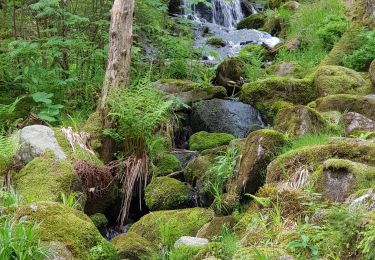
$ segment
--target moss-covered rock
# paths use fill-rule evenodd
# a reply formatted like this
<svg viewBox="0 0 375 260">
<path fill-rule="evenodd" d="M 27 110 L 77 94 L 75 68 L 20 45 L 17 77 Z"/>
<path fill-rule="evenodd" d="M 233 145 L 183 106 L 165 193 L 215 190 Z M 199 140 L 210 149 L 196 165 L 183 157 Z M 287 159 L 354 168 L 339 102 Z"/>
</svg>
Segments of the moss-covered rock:
<svg viewBox="0 0 375 260">
<path fill-rule="evenodd" d="M 369 71 L 370 80 L 371 80 L 373 87 L 375 87 L 375 60 L 373 60 L 370 66 Z"/>
<path fill-rule="evenodd" d="M 371 86 L 368 85 L 359 73 L 353 70 L 344 67 L 336 66 L 329 66 L 322 66 L 316 71 L 314 79 L 314 85 L 316 86 L 317 92 L 318 97 L 322 97 L 330 95 L 341 94 L 361 94 L 365 95 L 371 93 Z"/>
<path fill-rule="evenodd" d="M 70 250 L 75 258 L 84 260 L 89 259 L 90 250 L 100 245 L 104 245 L 110 249 L 109 252 L 115 252 L 114 248 L 102 237 L 90 219 L 90 218 L 80 211 L 67 207 L 59 203 L 51 202 L 41 202 L 33 204 L 19 207 L 15 213 L 13 219 L 15 221 L 32 221 L 38 223 L 38 229 L 41 241 L 45 243 L 52 242 L 61 242 Z M 111 256 L 104 259 L 113 259 Z"/>
<path fill-rule="evenodd" d="M 263 27 L 266 19 L 266 17 L 264 14 L 260 13 L 255 13 L 243 19 L 237 24 L 237 28 L 238 30 L 243 29 L 258 29 Z"/>
<path fill-rule="evenodd" d="M 108 222 L 108 220 L 104 214 L 100 213 L 98 213 L 91 215 L 90 218 L 94 224 L 98 229 L 98 230 L 102 230 L 107 226 Z"/>
<path fill-rule="evenodd" d="M 307 134 L 314 134 L 327 131 L 334 130 L 334 127 L 321 115 L 315 110 L 311 108 L 301 105 L 297 105 L 291 108 L 286 108 L 279 111 L 275 119 L 275 126 L 276 130 L 290 134 L 292 136 L 301 136 Z"/>
<path fill-rule="evenodd" d="M 203 176 L 204 176 L 209 169 L 210 166 L 214 163 L 215 159 L 215 155 L 210 154 L 206 154 L 208 155 L 199 156 L 190 162 L 188 164 L 184 171 L 184 177 L 186 181 L 190 183 L 194 183 Z"/>
<path fill-rule="evenodd" d="M 236 138 L 233 135 L 225 133 L 210 133 L 203 131 L 202 131 L 192 135 L 189 140 L 189 148 L 192 150 L 196 150 L 200 151 L 217 147 L 227 144 Z"/>
<path fill-rule="evenodd" d="M 323 112 L 330 111 L 338 111 L 342 113 L 347 112 L 355 112 L 363 115 L 371 119 L 371 120 L 375 120 L 375 109 L 373 109 L 375 106 L 375 98 L 371 96 L 363 96 L 344 94 L 338 95 L 333 95 L 317 99 L 315 105 L 316 110 Z"/>
<path fill-rule="evenodd" d="M 94 112 L 94 113 L 90 115 L 88 119 L 86 121 L 82 129 L 82 131 L 89 133 L 91 137 L 91 146 L 95 151 L 99 152 L 102 144 L 102 136 L 104 128 L 103 121 L 101 117 L 99 112 Z"/>
<path fill-rule="evenodd" d="M 267 5 L 269 8 L 273 9 L 278 8 L 283 4 L 289 0 L 268 0 Z"/>
<path fill-rule="evenodd" d="M 225 47 L 226 45 L 226 44 L 221 38 L 215 37 L 213 37 L 207 40 L 207 44 L 211 45 L 212 46 L 219 48 L 221 47 Z"/>
<path fill-rule="evenodd" d="M 311 174 L 319 170 L 325 160 L 332 158 L 344 159 L 369 165 L 370 166 L 375 166 L 375 144 L 367 141 L 354 139 L 346 139 L 344 138 L 331 141 L 331 143 L 323 145 L 317 145 L 309 146 L 290 151 L 279 156 L 268 165 L 267 172 L 266 183 L 276 183 L 287 188 L 302 188 L 309 180 Z"/>
<path fill-rule="evenodd" d="M 187 184 L 175 179 L 167 177 L 158 177 L 153 179 L 151 183 L 146 187 L 145 192 L 145 198 L 146 204 L 150 210 L 154 211 L 157 210 L 169 210 L 182 208 L 188 206 L 191 198 L 190 189 Z"/>
<path fill-rule="evenodd" d="M 56 202 L 61 201 L 61 193 L 68 194 L 73 191 L 79 189 L 79 179 L 74 170 L 72 164 L 68 161 L 60 161 L 54 157 L 52 153 L 47 152 L 46 154 L 41 157 L 37 157 L 30 162 L 15 175 L 14 180 L 15 189 L 22 198 L 32 201 L 54 201 Z"/>
<path fill-rule="evenodd" d="M 246 84 L 242 88 L 240 97 L 241 101 L 251 104 L 264 113 L 268 120 L 272 120 L 275 115 L 275 108 L 272 106 L 281 101 L 284 103 L 286 102 L 305 105 L 316 98 L 316 93 L 315 88 L 309 79 L 297 79 L 282 77 L 274 77 Z"/>
<path fill-rule="evenodd" d="M 233 228 L 237 221 L 236 220 L 233 216 L 226 216 L 222 217 L 215 217 L 208 223 L 203 226 L 197 233 L 197 237 L 209 239 L 211 239 L 216 236 L 219 236 L 224 226 L 230 229 Z"/>
<path fill-rule="evenodd" d="M 349 160 L 339 159 L 327 159 L 323 164 L 322 174 L 320 177 L 319 183 L 317 188 L 318 192 L 320 192 L 327 198 L 333 201 L 339 202 L 343 202 L 350 195 L 356 191 L 375 187 L 375 167 L 373 167 L 360 163 L 353 162 Z"/>
<path fill-rule="evenodd" d="M 227 96 L 226 88 L 219 86 L 203 85 L 199 83 L 195 83 L 191 81 L 172 79 L 164 79 L 166 80 L 161 80 L 154 83 L 155 87 L 167 94 L 167 97 L 177 96 L 185 103 L 190 105 L 191 103 L 203 100 L 215 98 L 222 98 Z"/>
<path fill-rule="evenodd" d="M 306 75 L 306 71 L 302 66 L 297 63 L 293 62 L 283 62 L 281 63 L 275 64 L 270 66 L 266 68 L 268 74 L 281 77 L 286 77 L 284 76 L 293 77 L 299 79 L 303 79 Z"/>
<path fill-rule="evenodd" d="M 216 71 L 215 84 L 226 88 L 228 92 L 228 94 L 232 94 L 235 89 L 241 87 L 243 81 L 242 79 L 245 75 L 246 64 L 242 59 L 235 57 L 233 58 L 229 58 L 223 61 L 218 67 Z"/>
<path fill-rule="evenodd" d="M 188 209 L 161 211 L 150 213 L 142 217 L 139 221 L 132 225 L 129 231 L 137 234 L 143 237 L 156 246 L 164 240 L 168 239 L 169 241 L 173 243 L 182 236 L 195 236 L 198 230 L 212 219 L 214 214 L 212 210 L 200 208 L 188 208 Z M 168 231 L 168 237 L 163 237 L 166 231 Z"/>
<path fill-rule="evenodd" d="M 180 169 L 180 162 L 177 157 L 173 154 L 169 153 L 163 153 L 159 155 L 155 159 L 154 163 L 155 169 L 154 167 L 154 172 L 156 176 L 164 176 L 177 171 Z"/>
<path fill-rule="evenodd" d="M 237 182 L 237 189 L 240 194 L 249 193 L 254 194 L 263 184 L 265 180 L 265 174 L 267 166 L 274 158 L 278 152 L 286 142 L 286 138 L 282 133 L 272 130 L 268 130 L 264 129 L 253 132 L 247 137 L 246 142 L 242 150 L 242 154 Z"/>
<path fill-rule="evenodd" d="M 301 4 L 296 1 L 289 1 L 285 3 L 281 6 L 281 8 L 291 11 L 297 11 L 300 6 L 300 5 Z"/>
<path fill-rule="evenodd" d="M 116 249 L 119 259 L 145 260 L 148 259 L 157 259 L 157 253 L 153 245 L 148 241 L 144 238 L 137 234 L 133 232 L 127 232 L 129 233 L 122 234 L 118 236 L 111 240 L 111 242 Z"/>
<path fill-rule="evenodd" d="M 210 207 L 214 210 L 216 216 L 227 216 L 233 213 L 235 209 L 237 209 L 240 204 L 239 197 L 237 193 L 233 192 L 228 192 L 224 193 L 219 196 L 215 196 L 215 197 Z"/>
</svg>

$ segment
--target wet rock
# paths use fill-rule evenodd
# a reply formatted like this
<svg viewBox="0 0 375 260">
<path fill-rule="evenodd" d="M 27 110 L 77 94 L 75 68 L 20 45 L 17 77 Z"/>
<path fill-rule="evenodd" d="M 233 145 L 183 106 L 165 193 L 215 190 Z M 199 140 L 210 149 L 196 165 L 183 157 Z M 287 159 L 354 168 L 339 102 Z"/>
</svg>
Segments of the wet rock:
<svg viewBox="0 0 375 260">
<path fill-rule="evenodd" d="M 153 259 L 157 258 L 157 253 L 155 249 L 155 245 L 153 245 L 148 241 L 144 238 L 137 234 L 133 232 L 129 232 L 120 235 L 112 239 L 111 242 L 116 249 L 119 259 L 133 259 L 131 260 Z"/>
<path fill-rule="evenodd" d="M 218 67 L 216 72 L 215 83 L 216 85 L 225 87 L 229 95 L 230 95 L 240 88 L 242 86 L 244 77 L 245 77 L 245 73 L 246 63 L 239 58 L 228 58 L 221 63 Z"/>
<path fill-rule="evenodd" d="M 330 95 L 341 94 L 369 94 L 371 91 L 370 86 L 367 85 L 365 81 L 359 73 L 353 70 L 344 67 L 327 65 L 329 66 L 322 66 L 316 71 L 314 79 L 314 85 L 316 86 L 317 92 L 318 97 L 322 97 Z"/>
<path fill-rule="evenodd" d="M 371 64 L 369 70 L 370 79 L 372 83 L 373 87 L 375 87 L 375 59 Z"/>
<path fill-rule="evenodd" d="M 343 119 L 345 127 L 345 131 L 349 134 L 355 131 L 362 131 L 375 132 L 375 121 L 368 118 L 358 113 L 352 112 L 348 112 L 343 115 Z"/>
<path fill-rule="evenodd" d="M 40 125 L 35 125 L 31 126 L 24 127 L 20 132 L 20 147 L 18 152 L 21 162 L 25 164 L 29 162 L 34 158 L 42 155 L 48 150 L 52 151 L 55 156 L 58 160 L 66 160 L 66 156 L 62 149 L 59 145 L 55 137 L 54 133 L 52 129 L 46 126 Z"/>
<path fill-rule="evenodd" d="M 313 134 L 318 133 L 322 131 L 331 129 L 332 127 L 328 121 L 321 115 L 315 110 L 305 106 L 298 105 L 293 107 L 280 110 L 277 115 L 275 121 L 275 126 L 276 130 L 287 133 L 293 136 L 301 136 L 307 134 Z"/>
<path fill-rule="evenodd" d="M 208 239 L 196 237 L 187 236 L 183 236 L 177 240 L 174 245 L 175 248 L 186 246 L 189 247 L 199 247 L 207 245 L 209 241 L 208 240 Z"/>
<path fill-rule="evenodd" d="M 224 87 L 216 86 L 204 86 L 200 84 L 189 81 L 171 79 L 169 80 L 161 80 L 154 83 L 154 86 L 167 94 L 167 97 L 177 96 L 179 98 L 185 103 L 190 105 L 192 103 L 197 101 L 215 98 L 222 98 L 227 96 L 227 93 Z"/>
<path fill-rule="evenodd" d="M 240 194 L 249 193 L 253 194 L 263 185 L 267 166 L 274 158 L 278 150 L 286 143 L 286 139 L 282 133 L 272 130 L 259 130 L 254 132 L 253 132 L 246 138 L 246 142 L 242 151 L 242 156 L 240 164 L 239 173 L 237 180 L 237 189 Z"/>
<path fill-rule="evenodd" d="M 242 138 L 246 136 L 253 125 L 258 125 L 263 126 L 263 123 L 260 117 L 259 112 L 250 105 L 242 103 L 237 101 L 214 99 L 212 100 L 203 101 L 192 104 L 191 126 L 194 132 L 203 131 L 221 133 L 228 133 L 233 135 L 238 138 Z"/>
</svg>

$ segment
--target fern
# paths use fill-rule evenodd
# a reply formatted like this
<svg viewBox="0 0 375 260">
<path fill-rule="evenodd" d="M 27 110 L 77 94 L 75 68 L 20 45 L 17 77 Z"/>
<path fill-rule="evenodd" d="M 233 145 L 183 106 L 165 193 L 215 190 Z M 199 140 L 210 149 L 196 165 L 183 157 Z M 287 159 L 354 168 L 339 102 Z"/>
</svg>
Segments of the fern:
<svg viewBox="0 0 375 260">
<path fill-rule="evenodd" d="M 16 153 L 18 147 L 15 143 L 15 139 L 14 141 L 13 138 L 4 136 L 0 132 L 0 174 L 4 173 L 7 170 L 11 163 L 13 158 Z"/>
<path fill-rule="evenodd" d="M 18 98 L 12 103 L 8 105 L 0 104 L 0 131 L 4 131 L 5 127 L 9 125 L 11 123 L 10 120 L 15 110 L 17 105 L 23 98 L 24 97 L 19 97 L 21 98 Z"/>
</svg>

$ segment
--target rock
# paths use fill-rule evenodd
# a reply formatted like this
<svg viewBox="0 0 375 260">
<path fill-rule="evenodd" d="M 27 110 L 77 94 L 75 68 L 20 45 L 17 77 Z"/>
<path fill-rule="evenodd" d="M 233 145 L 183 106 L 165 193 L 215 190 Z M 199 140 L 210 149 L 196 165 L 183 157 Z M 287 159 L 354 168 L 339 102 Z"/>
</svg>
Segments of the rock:
<svg viewBox="0 0 375 260">
<path fill-rule="evenodd" d="M 83 131 L 90 134 L 90 144 L 93 149 L 98 153 L 102 152 L 100 150 L 102 145 L 101 141 L 103 136 L 102 135 L 103 131 L 105 128 L 103 124 L 103 121 L 101 117 L 99 112 L 95 111 L 97 112 L 92 113 L 86 121 L 82 128 L 82 132 Z"/>
<path fill-rule="evenodd" d="M 373 60 L 370 66 L 369 71 L 370 80 L 371 80 L 373 87 L 375 87 L 375 60 Z"/>
<path fill-rule="evenodd" d="M 176 156 L 172 153 L 162 153 L 155 157 L 154 166 L 155 166 L 154 170 L 154 174 L 158 176 L 165 176 L 169 174 L 180 170 L 181 168 L 180 162 Z"/>
<path fill-rule="evenodd" d="M 186 181 L 190 183 L 194 183 L 199 179 L 205 175 L 209 168 L 214 162 L 215 160 L 215 156 L 210 154 L 206 154 L 208 155 L 199 156 L 190 162 L 189 162 L 184 171 L 184 177 Z"/>
<path fill-rule="evenodd" d="M 258 29 L 262 28 L 265 22 L 266 18 L 266 17 L 264 14 L 260 13 L 255 13 L 241 20 L 237 25 L 237 30 L 244 29 Z"/>
<path fill-rule="evenodd" d="M 253 106 L 265 114 L 267 120 L 271 122 L 281 104 L 283 104 L 281 107 L 285 107 L 285 104 L 299 104 L 304 105 L 316 99 L 316 92 L 314 87 L 310 80 L 304 79 L 298 79 L 282 77 L 274 77 L 245 84 L 242 88 L 240 100 Z"/>
<path fill-rule="evenodd" d="M 146 239 L 154 245 L 157 245 L 162 242 L 161 229 L 168 230 L 170 231 L 169 238 L 173 243 L 182 236 L 195 236 L 198 230 L 212 219 L 214 214 L 212 210 L 201 208 L 188 208 L 188 209 L 160 211 L 150 213 L 144 216 L 137 222 L 132 225 L 129 231 L 136 233 Z"/>
<path fill-rule="evenodd" d="M 300 6 L 300 5 L 301 4 L 296 1 L 289 1 L 285 3 L 281 6 L 281 8 L 286 9 L 292 11 L 297 11 Z"/>
<path fill-rule="evenodd" d="M 52 151 L 58 160 L 66 160 L 66 156 L 56 140 L 54 133 L 52 129 L 46 126 L 40 125 L 33 125 L 23 128 L 20 132 L 20 147 L 18 152 L 21 162 L 25 164 L 29 162 L 35 158 L 44 154 L 48 150 Z"/>
<path fill-rule="evenodd" d="M 225 133 L 210 133 L 203 131 L 194 134 L 190 137 L 189 142 L 189 148 L 192 150 L 196 150 L 200 151 L 217 147 L 227 144 L 235 138 L 233 135 Z"/>
<path fill-rule="evenodd" d="M 361 163 L 372 167 L 375 166 L 375 143 L 363 140 L 345 138 L 343 139 L 333 140 L 330 144 L 308 146 L 290 151 L 278 157 L 271 162 L 267 168 L 267 172 L 266 183 L 275 183 L 282 189 L 301 189 L 309 182 L 311 173 L 317 174 L 317 171 L 322 169 L 323 162 L 331 158 L 343 159 L 352 161 L 356 163 Z"/>
<path fill-rule="evenodd" d="M 218 86 L 209 86 L 203 85 L 189 81 L 180 80 L 172 79 L 165 80 L 161 80 L 154 83 L 154 86 L 167 94 L 167 97 L 177 96 L 179 98 L 185 103 L 189 105 L 194 102 L 202 100 L 210 99 L 215 98 L 223 98 L 227 96 L 227 93 L 224 87 Z"/>
<path fill-rule="evenodd" d="M 375 183 L 375 167 L 371 167 L 364 164 L 352 162 L 353 161 L 338 159 L 329 159 L 323 163 L 323 174 L 321 183 L 319 184 L 320 190 L 323 194 L 325 198 L 335 202 L 344 202 L 346 198 L 355 191 L 362 189 L 374 187 Z"/>
<path fill-rule="evenodd" d="M 296 72 L 296 67 L 295 65 L 291 63 L 284 62 L 278 66 L 278 69 L 276 73 L 276 76 L 286 76 L 294 74 L 295 70 Z"/>
<path fill-rule="evenodd" d="M 221 38 L 213 37 L 207 40 L 207 44 L 211 45 L 212 46 L 219 48 L 221 47 L 225 47 L 227 45 Z"/>
<path fill-rule="evenodd" d="M 330 111 L 338 111 L 342 113 L 349 112 L 355 112 L 360 114 L 372 120 L 375 120 L 375 109 L 373 109 L 375 106 L 375 98 L 371 96 L 363 96 L 344 94 L 338 95 L 333 95 L 317 99 L 315 105 L 316 110 L 323 112 Z"/>
<path fill-rule="evenodd" d="M 256 125 L 260 126 L 264 125 L 258 111 L 251 106 L 237 101 L 214 99 L 212 100 L 203 101 L 195 103 L 192 107 L 191 124 L 193 132 L 202 131 L 231 134 L 238 138 L 242 138 L 246 136 L 251 128 Z"/>
<path fill-rule="evenodd" d="M 278 150 L 286 143 L 286 139 L 282 133 L 272 130 L 268 130 L 264 129 L 253 132 L 246 138 L 246 142 L 243 148 L 238 177 L 237 180 L 237 186 L 238 192 L 242 195 L 245 193 L 249 193 L 254 194 L 263 184 L 265 180 L 265 173 L 268 165 L 274 158 Z"/>
<path fill-rule="evenodd" d="M 209 239 L 195 237 L 187 236 L 183 236 L 177 240 L 174 245 L 175 248 L 186 246 L 189 247 L 199 247 L 207 245 L 209 241 L 207 240 Z"/>
<path fill-rule="evenodd" d="M 363 190 L 356 193 L 348 197 L 345 202 L 348 206 L 350 212 L 355 212 L 359 210 L 365 209 L 368 211 L 375 210 L 375 193 L 372 187 L 371 189 Z"/>
<path fill-rule="evenodd" d="M 227 89 L 228 95 L 231 95 L 234 91 L 242 86 L 245 73 L 246 63 L 242 59 L 238 58 L 228 58 L 221 63 L 218 67 L 216 71 L 216 76 L 214 80 L 215 84 L 216 85 L 225 87 Z"/>
<path fill-rule="evenodd" d="M 236 224 L 236 219 L 232 216 L 226 216 L 222 217 L 214 217 L 210 222 L 206 224 L 198 231 L 196 236 L 202 238 L 211 239 L 216 236 L 219 236 L 221 231 L 222 231 L 223 226 L 224 226 L 230 229 Z"/>
<path fill-rule="evenodd" d="M 290 108 L 286 108 L 279 111 L 275 119 L 275 128 L 276 130 L 290 134 L 292 136 L 300 136 L 308 134 L 316 134 L 323 131 L 329 130 L 333 130 L 333 128 L 327 120 L 315 110 L 305 106 L 299 105 Z"/>
<path fill-rule="evenodd" d="M 155 249 L 155 245 L 153 245 L 148 241 L 144 238 L 137 234 L 133 232 L 130 232 L 119 235 L 111 240 L 112 245 L 116 248 L 119 259 L 130 259 L 132 260 L 153 259 L 157 258 L 157 253 Z"/>
<path fill-rule="evenodd" d="M 91 214 L 90 218 L 94 224 L 101 233 L 103 235 L 105 235 L 105 228 L 106 228 L 108 224 L 108 220 L 104 214 L 100 213 L 96 213 L 92 215 Z"/>
<path fill-rule="evenodd" d="M 158 177 L 153 179 L 151 183 L 146 187 L 145 192 L 145 199 L 147 207 L 152 211 L 159 210 L 167 210 L 183 208 L 188 206 L 191 201 L 192 196 L 191 195 L 190 188 L 184 183 L 175 179 L 168 177 Z"/>
<path fill-rule="evenodd" d="M 288 1 L 289 0 L 268 0 L 268 3 L 267 4 L 269 8 L 273 9 L 278 8 L 284 3 Z"/>
<path fill-rule="evenodd" d="M 328 66 L 321 66 L 316 72 L 314 78 L 314 85 L 316 86 L 317 92 L 318 97 L 324 97 L 329 95 L 342 94 L 367 94 L 371 93 L 371 88 L 367 85 L 365 81 L 359 73 L 353 70 L 344 67 L 327 65 Z"/>
<path fill-rule="evenodd" d="M 30 162 L 17 173 L 14 177 L 14 184 L 17 192 L 21 197 L 30 199 L 35 202 L 38 201 L 53 201 L 57 202 L 61 201 L 61 193 L 68 195 L 73 191 L 80 190 L 80 181 L 73 168 L 72 164 L 68 161 L 62 161 L 56 158 L 53 153 L 49 151 L 41 157 L 37 157 Z"/>
<path fill-rule="evenodd" d="M 102 255 L 104 259 L 114 259 L 113 257 L 116 253 L 115 249 L 100 234 L 88 216 L 87 216 L 82 212 L 65 206 L 59 203 L 51 202 L 41 202 L 32 204 L 20 206 L 14 214 L 13 221 L 17 222 L 22 220 L 33 221 L 38 224 L 38 231 L 42 243 L 49 243 L 53 242 L 62 245 L 71 252 L 75 259 L 89 259 L 90 250 L 99 246 L 105 249 L 106 255 Z"/>
<path fill-rule="evenodd" d="M 344 127 L 345 125 L 345 130 L 347 134 L 350 134 L 355 131 L 362 131 L 375 132 L 375 121 L 368 118 L 358 113 L 352 112 L 347 112 L 349 113 L 344 113 L 343 117 Z"/>
<path fill-rule="evenodd" d="M 343 114 L 338 111 L 328 111 L 326 112 L 320 112 L 321 115 L 328 121 L 333 125 L 338 126 L 343 120 Z"/>
<path fill-rule="evenodd" d="M 228 191 L 220 196 L 220 197 L 216 196 L 210 207 L 214 210 L 216 216 L 226 216 L 231 215 L 234 211 L 234 210 L 238 208 L 239 204 L 239 196 L 233 191 Z"/>
<path fill-rule="evenodd" d="M 199 154 L 197 151 L 192 151 L 181 149 L 175 149 L 174 148 L 173 153 L 180 162 L 181 168 L 184 169 L 188 164 L 189 163 L 196 158 Z"/>
<path fill-rule="evenodd" d="M 47 248 L 47 254 L 46 259 L 49 260 L 74 260 L 74 257 L 72 253 L 64 243 L 60 242 L 51 242 L 49 243 L 45 243 Z"/>
</svg>

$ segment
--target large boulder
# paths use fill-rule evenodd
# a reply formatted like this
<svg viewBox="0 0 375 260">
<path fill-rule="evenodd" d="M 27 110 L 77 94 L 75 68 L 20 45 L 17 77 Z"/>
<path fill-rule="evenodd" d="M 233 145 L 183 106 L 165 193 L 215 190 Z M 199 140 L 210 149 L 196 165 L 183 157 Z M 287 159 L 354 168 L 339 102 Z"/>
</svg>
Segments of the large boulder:
<svg viewBox="0 0 375 260">
<path fill-rule="evenodd" d="M 328 121 L 321 115 L 315 110 L 305 106 L 300 105 L 296 105 L 296 106 L 288 108 L 283 109 L 279 111 L 275 119 L 275 129 L 279 131 L 287 133 L 293 136 L 301 136 L 307 134 L 312 134 L 331 129 L 332 127 Z"/>
<path fill-rule="evenodd" d="M 38 223 L 38 231 L 42 244 L 53 244 L 58 243 L 62 245 L 71 252 L 75 259 L 89 259 L 90 251 L 98 247 L 102 247 L 103 251 L 107 252 L 103 259 L 116 259 L 116 251 L 101 235 L 89 217 L 82 212 L 65 206 L 59 203 L 51 202 L 41 202 L 19 207 L 14 214 L 13 220 L 17 222 L 22 221 L 28 221 Z"/>
<path fill-rule="evenodd" d="M 240 100 L 246 103 L 250 104 L 263 113 L 269 121 L 272 121 L 278 110 L 288 103 L 305 105 L 316 99 L 316 93 L 315 88 L 310 80 L 306 79 L 298 79 L 283 77 L 273 77 L 246 84 L 242 87 L 242 91 L 240 96 Z"/>
<path fill-rule="evenodd" d="M 266 19 L 266 17 L 264 14 L 260 13 L 255 13 L 243 19 L 237 24 L 237 28 L 238 30 L 243 29 L 258 29 L 263 27 Z"/>
<path fill-rule="evenodd" d="M 144 238 L 137 234 L 133 232 L 127 232 L 116 237 L 111 240 L 111 242 L 117 251 L 117 256 L 118 254 L 119 259 L 130 259 L 134 260 L 153 259 L 157 258 L 157 252 L 155 249 L 155 245 L 153 245 L 148 241 Z"/>
<path fill-rule="evenodd" d="M 264 130 L 266 129 L 253 132 L 248 136 L 242 151 L 242 157 L 240 163 L 239 174 L 237 180 L 237 189 L 240 194 L 249 193 L 254 194 L 264 183 L 267 166 L 274 158 L 277 153 L 282 147 L 286 143 L 286 139 L 282 133 L 272 130 Z"/>
<path fill-rule="evenodd" d="M 18 152 L 21 162 L 25 164 L 29 162 L 35 158 L 44 154 L 48 150 L 52 151 L 55 156 L 58 160 L 66 160 L 66 156 L 62 149 L 59 145 L 52 129 L 46 126 L 40 125 L 34 125 L 23 128 L 20 132 L 20 147 Z"/>
<path fill-rule="evenodd" d="M 149 209 L 153 211 L 158 210 L 169 210 L 187 207 L 190 203 L 192 199 L 192 195 L 189 187 L 187 184 L 175 179 L 168 177 L 158 177 L 153 179 L 151 183 L 146 187 L 145 192 L 145 198 L 146 204 Z"/>
<path fill-rule="evenodd" d="M 194 132 L 201 131 L 224 133 L 228 133 L 233 135 L 238 138 L 242 138 L 246 136 L 251 129 L 255 126 L 263 126 L 263 123 L 259 114 L 259 112 L 250 105 L 242 103 L 237 101 L 214 99 L 212 100 L 203 101 L 195 103 L 192 107 L 191 125 Z"/>
<path fill-rule="evenodd" d="M 366 81 L 362 77 L 359 73 L 353 70 L 344 67 L 338 66 L 326 65 L 328 66 L 321 66 L 316 72 L 314 78 L 314 85 L 316 86 L 317 92 L 318 97 L 322 97 L 330 95 L 341 94 L 367 94 L 371 93 L 371 87 L 367 85 Z"/>
<path fill-rule="evenodd" d="M 192 150 L 203 151 L 203 150 L 215 148 L 227 144 L 235 138 L 233 135 L 225 133 L 209 133 L 205 131 L 201 131 L 194 134 L 190 137 L 189 142 L 189 148 Z"/>
<path fill-rule="evenodd" d="M 61 193 L 68 194 L 74 190 L 78 190 L 80 187 L 80 181 L 73 168 L 72 164 L 68 161 L 61 161 L 55 157 L 52 152 L 48 152 L 41 157 L 37 157 L 30 162 L 17 173 L 14 178 L 14 183 L 16 191 L 22 197 L 34 201 L 54 201 L 56 202 L 61 201 Z"/>
<path fill-rule="evenodd" d="M 188 208 L 188 209 L 161 211 L 150 213 L 144 216 L 137 222 L 132 225 L 129 231 L 138 234 L 146 239 L 154 245 L 159 245 L 162 241 L 163 231 L 167 230 L 170 241 L 174 242 L 182 236 L 195 236 L 198 230 L 212 219 L 214 214 L 212 210 L 201 208 Z"/>
<path fill-rule="evenodd" d="M 168 98 L 169 97 L 175 96 L 179 98 L 185 103 L 190 105 L 192 103 L 197 101 L 215 98 L 222 98 L 227 96 L 226 88 L 219 86 L 208 86 L 188 81 L 172 79 L 167 79 L 165 80 L 161 80 L 154 83 L 154 86 L 158 89 L 166 93 Z"/>
<path fill-rule="evenodd" d="M 375 87 L 375 60 L 373 60 L 370 66 L 369 71 L 370 80 L 371 80 L 373 87 Z"/>
<path fill-rule="evenodd" d="M 372 120 L 375 120 L 375 109 L 373 109 L 375 106 L 375 96 L 371 95 L 367 96 L 352 95 L 346 94 L 341 94 L 337 95 L 333 95 L 317 99 L 313 107 L 317 110 L 321 112 L 334 111 L 338 111 L 342 113 L 349 112 L 355 112 L 360 114 Z"/>
<path fill-rule="evenodd" d="M 345 128 L 345 132 L 348 134 L 352 133 L 355 131 L 360 131 L 375 132 L 375 120 L 370 119 L 358 113 L 352 112 L 348 112 L 343 114 L 343 120 Z"/>
<path fill-rule="evenodd" d="M 245 73 L 246 63 L 242 59 L 235 57 L 237 58 L 230 58 L 223 61 L 218 67 L 216 71 L 215 83 L 216 85 L 225 87 L 228 91 L 228 95 L 231 95 L 234 91 L 242 86 L 243 82 L 243 78 L 245 77 Z"/>
</svg>

